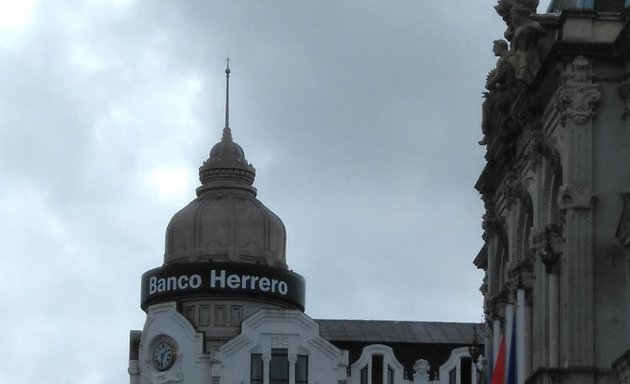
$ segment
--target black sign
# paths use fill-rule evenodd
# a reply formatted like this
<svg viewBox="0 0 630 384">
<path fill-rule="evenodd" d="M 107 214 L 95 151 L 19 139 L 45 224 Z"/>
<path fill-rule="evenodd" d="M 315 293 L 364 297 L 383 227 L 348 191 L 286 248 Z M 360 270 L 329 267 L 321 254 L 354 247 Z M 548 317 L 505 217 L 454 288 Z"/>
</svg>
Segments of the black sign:
<svg viewBox="0 0 630 384">
<path fill-rule="evenodd" d="M 261 265 L 241 263 L 183 263 L 181 264 L 167 265 L 147 271 L 142 275 L 141 298 L 141 306 L 145 311 L 149 305 L 197 295 L 212 294 L 235 294 L 278 299 L 297 306 L 300 310 L 304 310 L 305 292 L 305 283 L 303 277 L 291 271 Z"/>
</svg>

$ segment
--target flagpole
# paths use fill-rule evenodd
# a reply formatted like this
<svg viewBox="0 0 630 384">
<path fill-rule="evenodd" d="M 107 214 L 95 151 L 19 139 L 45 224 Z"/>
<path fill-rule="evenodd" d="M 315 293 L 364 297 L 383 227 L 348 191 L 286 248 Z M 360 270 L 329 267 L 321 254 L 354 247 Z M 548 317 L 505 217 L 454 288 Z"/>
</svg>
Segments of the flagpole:
<svg viewBox="0 0 630 384">
<path fill-rule="evenodd" d="M 518 287 L 516 295 L 517 299 L 516 308 L 516 362 L 517 384 L 525 384 L 526 374 L 528 370 L 526 367 L 527 355 L 526 340 L 528 317 L 526 313 L 525 292 L 524 288 Z"/>
</svg>

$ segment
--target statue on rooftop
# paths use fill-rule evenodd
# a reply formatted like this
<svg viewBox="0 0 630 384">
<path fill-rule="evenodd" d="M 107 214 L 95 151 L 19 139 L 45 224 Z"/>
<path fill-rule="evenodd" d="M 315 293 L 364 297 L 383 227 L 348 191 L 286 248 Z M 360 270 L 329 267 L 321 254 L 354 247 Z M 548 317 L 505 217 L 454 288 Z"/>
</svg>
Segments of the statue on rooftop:
<svg viewBox="0 0 630 384">
<path fill-rule="evenodd" d="M 508 28 L 505 33 L 505 37 L 508 41 L 512 41 L 513 30 L 510 24 L 510 13 L 513 7 L 517 5 L 523 7 L 529 11 L 528 14 L 535 13 L 539 4 L 539 0 L 499 0 L 496 6 L 494 7 L 496 12 L 501 16 L 504 21 L 508 26 Z"/>
<path fill-rule="evenodd" d="M 515 4 L 510 11 L 510 21 L 508 25 L 513 32 L 511 37 L 510 54 L 509 60 L 514 70 L 516 80 L 523 82 L 527 85 L 531 84 L 540 66 L 540 61 L 537 47 L 538 39 L 547 34 L 540 24 L 530 18 L 531 10 L 521 4 Z"/>
<path fill-rule="evenodd" d="M 514 77 L 514 72 L 509 60 L 510 53 L 507 41 L 501 39 L 493 41 L 493 54 L 498 57 L 495 68 L 488 73 L 485 87 L 487 90 L 483 95 L 485 99 L 483 103 L 482 130 L 484 137 L 478 144 L 483 145 L 487 143 L 487 136 L 489 133 L 489 120 L 493 110 L 506 111 L 513 99 L 510 85 L 513 81 Z"/>
</svg>

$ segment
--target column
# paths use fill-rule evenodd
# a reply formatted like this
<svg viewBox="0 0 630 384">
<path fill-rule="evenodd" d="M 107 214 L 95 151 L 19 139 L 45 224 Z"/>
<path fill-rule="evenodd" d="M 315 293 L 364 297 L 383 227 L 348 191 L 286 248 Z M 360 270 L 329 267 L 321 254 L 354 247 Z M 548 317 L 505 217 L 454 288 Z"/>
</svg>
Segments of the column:
<svg viewBox="0 0 630 384">
<path fill-rule="evenodd" d="M 527 306 L 524 288 L 518 288 L 517 291 L 516 316 L 516 342 L 517 384 L 524 384 L 530 372 L 531 367 L 530 363 L 531 359 L 531 346 L 530 323 L 531 309 Z"/>
<path fill-rule="evenodd" d="M 270 384 L 270 367 L 271 355 L 269 354 L 263 354 L 262 358 L 263 362 L 263 384 Z"/>
<path fill-rule="evenodd" d="M 292 354 L 288 356 L 289 368 L 289 384 L 295 384 L 295 371 L 297 359 L 297 356 L 294 354 Z"/>
<path fill-rule="evenodd" d="M 524 316 L 524 320 L 523 320 L 525 332 L 524 333 L 523 356 L 524 356 L 523 367 L 523 371 L 524 375 L 523 384 L 532 373 L 532 339 L 533 341 L 532 332 L 532 313 L 533 311 L 531 303 L 525 298 Z"/>
<path fill-rule="evenodd" d="M 552 271 L 552 272 L 548 274 L 549 280 L 549 333 L 549 350 L 548 363 L 549 367 L 559 367 L 559 341 L 560 337 L 559 330 L 559 278 L 558 273 Z"/>
<path fill-rule="evenodd" d="M 506 363 L 505 361 L 506 367 L 506 378 L 508 373 L 509 360 L 512 342 L 513 340 L 512 335 L 514 331 L 514 305 L 511 301 L 506 305 L 505 310 L 506 323 L 505 328 L 505 351 Z"/>
</svg>

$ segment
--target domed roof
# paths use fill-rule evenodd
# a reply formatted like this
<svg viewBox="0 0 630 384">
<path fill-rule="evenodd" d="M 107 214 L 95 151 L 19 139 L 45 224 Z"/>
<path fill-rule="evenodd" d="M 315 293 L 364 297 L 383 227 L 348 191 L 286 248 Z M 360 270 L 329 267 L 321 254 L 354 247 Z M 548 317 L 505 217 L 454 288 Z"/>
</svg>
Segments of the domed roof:
<svg viewBox="0 0 630 384">
<path fill-rule="evenodd" d="M 226 98 L 226 123 L 221 141 L 212 148 L 208 158 L 199 169 L 199 178 L 202 184 L 196 189 L 197 198 L 173 216 L 166 230 L 164 264 L 211 261 L 218 262 L 239 262 L 261 264 L 287 269 L 285 253 L 286 231 L 281 219 L 260 202 L 256 197 L 256 189 L 252 186 L 255 176 L 255 169 L 246 159 L 242 148 L 233 141 L 229 126 L 227 96 Z M 226 70 L 227 78 L 229 82 L 229 70 Z"/>
</svg>

